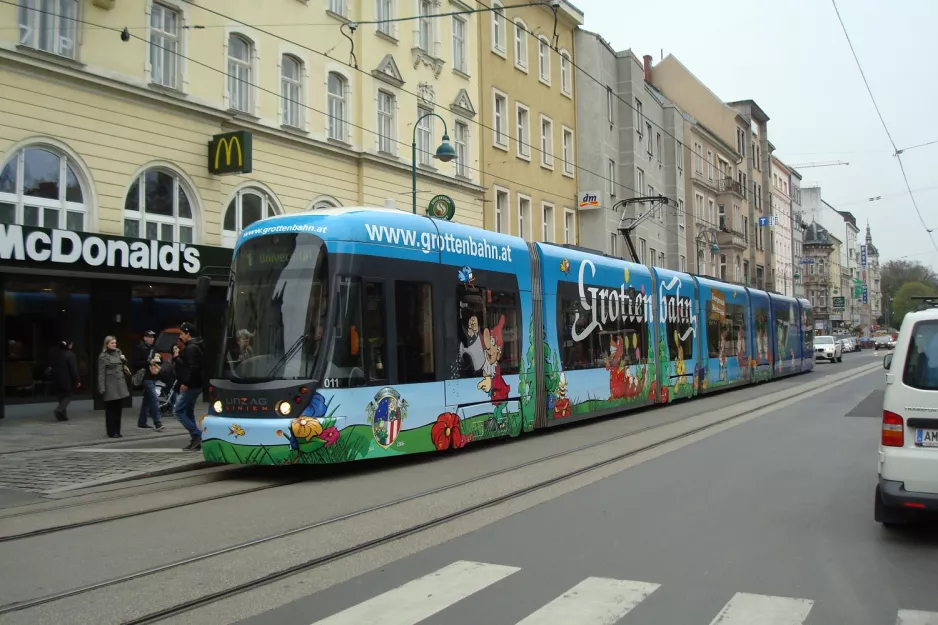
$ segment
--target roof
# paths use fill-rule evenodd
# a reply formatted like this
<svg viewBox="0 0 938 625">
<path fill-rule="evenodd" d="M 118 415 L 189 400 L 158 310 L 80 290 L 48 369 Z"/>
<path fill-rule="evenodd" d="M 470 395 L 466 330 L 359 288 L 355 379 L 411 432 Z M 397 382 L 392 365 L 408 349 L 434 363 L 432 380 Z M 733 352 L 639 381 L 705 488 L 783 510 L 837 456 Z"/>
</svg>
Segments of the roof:
<svg viewBox="0 0 938 625">
<path fill-rule="evenodd" d="M 848 211 L 842 211 L 835 209 L 844 219 L 846 221 L 856 227 L 857 227 L 856 218 Z M 858 229 L 859 232 L 859 228 Z"/>
<path fill-rule="evenodd" d="M 813 222 L 804 232 L 803 244 L 806 246 L 811 245 L 833 245 L 834 243 L 833 238 L 829 231 L 816 222 Z"/>
<path fill-rule="evenodd" d="M 764 122 L 769 121 L 769 117 L 754 100 L 749 99 L 747 100 L 742 100 L 726 103 L 733 108 L 737 105 L 748 105 L 754 116 L 757 120 Z"/>
</svg>

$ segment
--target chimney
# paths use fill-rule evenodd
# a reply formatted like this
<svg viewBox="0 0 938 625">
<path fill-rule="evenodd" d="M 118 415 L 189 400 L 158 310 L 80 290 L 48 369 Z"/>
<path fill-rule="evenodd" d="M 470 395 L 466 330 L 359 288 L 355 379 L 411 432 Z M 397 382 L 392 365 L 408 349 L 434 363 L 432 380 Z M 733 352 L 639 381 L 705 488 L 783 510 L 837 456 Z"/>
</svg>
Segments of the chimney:
<svg viewBox="0 0 938 625">
<path fill-rule="evenodd" d="M 644 79 L 648 84 L 652 84 L 652 77 L 651 73 L 652 65 L 652 55 L 644 55 L 643 59 L 644 61 Z"/>
</svg>

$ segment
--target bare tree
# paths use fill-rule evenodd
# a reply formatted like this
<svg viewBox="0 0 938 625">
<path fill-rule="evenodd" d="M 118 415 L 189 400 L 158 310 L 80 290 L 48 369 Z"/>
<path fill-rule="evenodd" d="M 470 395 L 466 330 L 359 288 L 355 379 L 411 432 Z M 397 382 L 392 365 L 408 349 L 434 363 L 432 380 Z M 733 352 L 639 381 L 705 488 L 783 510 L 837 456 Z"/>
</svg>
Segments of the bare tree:
<svg viewBox="0 0 938 625">
<path fill-rule="evenodd" d="M 881 267 L 881 289 L 883 297 L 887 299 L 896 295 L 903 284 L 917 282 L 938 288 L 938 276 L 932 268 L 918 261 L 898 260 L 891 260 L 884 263 Z"/>
</svg>

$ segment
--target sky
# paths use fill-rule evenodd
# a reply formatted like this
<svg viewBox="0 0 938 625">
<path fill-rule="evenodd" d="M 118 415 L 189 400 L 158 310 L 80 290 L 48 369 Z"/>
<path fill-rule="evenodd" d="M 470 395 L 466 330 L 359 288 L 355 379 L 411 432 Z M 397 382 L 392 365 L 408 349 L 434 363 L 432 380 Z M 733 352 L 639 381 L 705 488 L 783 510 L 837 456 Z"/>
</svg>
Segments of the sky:
<svg viewBox="0 0 938 625">
<path fill-rule="evenodd" d="M 570 0 L 585 13 L 585 28 L 602 35 L 616 50 L 632 49 L 638 57 L 652 54 L 655 64 L 671 53 L 725 102 L 752 98 L 769 115 L 768 138 L 776 146 L 776 156 L 789 165 L 843 161 L 850 165 L 798 168 L 803 178 L 802 186 L 821 185 L 823 199 L 836 208 L 853 212 L 863 237 L 868 219 L 881 262 L 892 259 L 917 260 L 938 270 L 938 254 L 914 208 L 888 138 L 868 94 L 830 0 L 720 0 L 714 3 L 691 0 Z M 927 227 L 936 229 L 931 236 L 938 241 L 938 121 L 932 113 L 938 108 L 938 84 L 934 61 L 938 56 L 938 0 L 836 0 L 840 13 L 889 132 L 900 150 L 932 141 L 936 144 L 908 150 L 902 156 L 909 182 Z"/>
</svg>

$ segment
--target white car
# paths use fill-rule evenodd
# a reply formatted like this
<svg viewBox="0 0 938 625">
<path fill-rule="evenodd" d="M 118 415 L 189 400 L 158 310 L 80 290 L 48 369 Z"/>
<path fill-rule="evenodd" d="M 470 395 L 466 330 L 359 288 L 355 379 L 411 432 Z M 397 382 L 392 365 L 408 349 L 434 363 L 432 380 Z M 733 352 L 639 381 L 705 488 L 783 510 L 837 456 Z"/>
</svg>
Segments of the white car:
<svg viewBox="0 0 938 625">
<path fill-rule="evenodd" d="M 879 458 L 879 480 L 876 488 L 874 514 L 875 520 L 887 527 L 899 525 L 913 517 L 925 513 L 938 513 L 938 306 L 906 314 L 900 330 L 895 351 L 884 356 L 884 366 L 887 370 Z"/>
<path fill-rule="evenodd" d="M 814 340 L 815 359 L 827 359 L 831 362 L 842 362 L 843 345 L 832 336 L 816 336 Z"/>
</svg>

